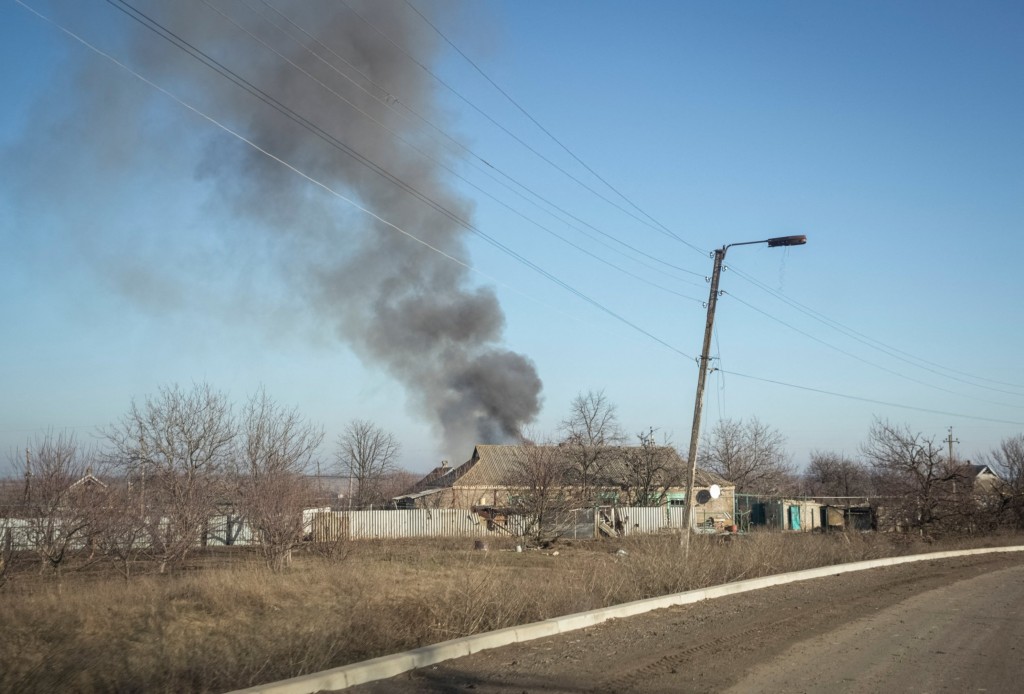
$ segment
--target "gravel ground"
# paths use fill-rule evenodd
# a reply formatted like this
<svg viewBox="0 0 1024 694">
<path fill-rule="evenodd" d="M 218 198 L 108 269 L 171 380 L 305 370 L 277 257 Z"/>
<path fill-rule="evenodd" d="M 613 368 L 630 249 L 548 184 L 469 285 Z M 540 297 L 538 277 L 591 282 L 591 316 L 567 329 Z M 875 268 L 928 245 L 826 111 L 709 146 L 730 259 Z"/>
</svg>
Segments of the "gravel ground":
<svg viewBox="0 0 1024 694">
<path fill-rule="evenodd" d="M 485 694 L 536 692 L 654 692 L 787 691 L 791 692 L 956 691 L 1020 691 L 1024 671 L 1024 556 L 1014 553 L 924 562 L 833 576 L 649 613 L 568 634 L 500 648 L 346 690 L 362 694 L 373 692 L 471 692 Z"/>
</svg>

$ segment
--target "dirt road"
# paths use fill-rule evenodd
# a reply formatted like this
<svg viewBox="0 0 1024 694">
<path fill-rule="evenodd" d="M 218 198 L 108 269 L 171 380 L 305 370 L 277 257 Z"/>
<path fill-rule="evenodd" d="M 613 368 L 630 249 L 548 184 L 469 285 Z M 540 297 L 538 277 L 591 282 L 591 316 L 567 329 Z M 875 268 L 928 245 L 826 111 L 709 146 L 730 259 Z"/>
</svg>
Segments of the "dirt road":
<svg viewBox="0 0 1024 694">
<path fill-rule="evenodd" d="M 769 691 L 806 692 L 1007 692 L 1024 690 L 1024 557 L 1014 554 L 925 562 L 830 577 L 650 613 L 573 633 L 492 650 L 348 690 L 354 692 L 470 692 L 484 694 L 535 692 L 746 692 Z"/>
</svg>

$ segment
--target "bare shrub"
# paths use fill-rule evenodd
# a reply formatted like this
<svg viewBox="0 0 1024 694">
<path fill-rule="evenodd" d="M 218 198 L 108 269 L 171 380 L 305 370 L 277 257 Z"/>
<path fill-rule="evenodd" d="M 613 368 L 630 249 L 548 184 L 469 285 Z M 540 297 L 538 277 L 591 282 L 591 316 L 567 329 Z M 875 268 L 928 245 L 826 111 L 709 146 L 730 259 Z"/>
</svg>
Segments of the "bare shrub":
<svg viewBox="0 0 1024 694">
<path fill-rule="evenodd" d="M 641 536 L 617 541 L 576 543 L 554 552 L 473 552 L 467 540 L 356 543 L 344 565 L 297 558 L 292 571 L 276 574 L 262 562 L 161 576 L 137 576 L 131 581 L 87 579 L 80 574 L 68 574 L 64 581 L 79 580 L 72 591 L 49 582 L 13 582 L 0 595 L 4 626 L 0 633 L 0 691 L 227 691 L 321 670 L 488 629 L 495 629 L 632 600 L 779 572 L 922 550 L 905 535 L 789 534 L 756 532 L 725 543 L 697 535 L 687 563 L 675 537 Z M 968 541 L 928 549 L 973 546 Z M 609 550 L 619 546 L 629 552 L 622 557 Z"/>
<path fill-rule="evenodd" d="M 390 500 L 406 492 L 422 479 L 423 475 L 402 469 L 395 469 L 390 472 L 386 473 L 380 478 L 378 486 L 380 497 L 386 500 Z"/>
<path fill-rule="evenodd" d="M 134 402 L 125 416 L 105 432 L 114 462 L 126 478 L 139 485 L 143 499 L 148 539 L 163 573 L 169 566 L 180 565 L 192 547 L 200 542 L 209 520 L 227 491 L 226 475 L 232 458 L 236 427 L 226 396 L 203 384 L 186 391 L 177 386 L 161 388 L 156 397 L 148 397 L 141 406 Z"/>
<path fill-rule="evenodd" d="M 589 495 L 589 491 L 572 484 L 574 480 L 574 461 L 562 447 L 526 442 L 517 447 L 515 458 L 504 480 L 505 486 L 514 490 L 510 505 L 523 521 L 522 534 L 539 543 L 552 540 L 562 535 L 571 525 L 572 513 L 583 501 L 580 496 Z"/>
<path fill-rule="evenodd" d="M 839 533 L 831 534 L 788 534 L 766 531 L 759 531 L 723 540 L 712 536 L 694 536 L 688 558 L 683 547 L 665 537 L 639 536 L 618 543 L 629 552 L 617 559 L 613 568 L 602 570 L 605 582 L 614 582 L 618 587 L 613 602 L 623 602 L 712 586 L 730 582 L 823 566 L 904 554 L 920 551 L 922 546 L 902 542 L 902 536 Z"/>
<path fill-rule="evenodd" d="M 1024 433 L 1003 439 L 999 446 L 981 457 L 982 462 L 991 466 L 997 471 L 1002 481 L 993 491 L 999 502 L 999 507 L 996 511 L 1001 515 L 1005 514 L 1012 525 L 1019 529 L 1024 529 Z"/>
<path fill-rule="evenodd" d="M 736 492 L 769 495 L 781 494 L 792 483 L 793 469 L 785 449 L 785 439 L 781 433 L 754 418 L 748 421 L 724 419 L 719 421 L 706 437 L 702 447 L 706 451 L 703 457 L 705 466 L 736 485 Z"/>
<path fill-rule="evenodd" d="M 608 400 L 604 391 L 590 391 L 576 395 L 570 406 L 570 413 L 560 426 L 565 454 L 570 460 L 575 484 L 582 499 L 590 503 L 595 502 L 599 490 L 607 485 L 609 457 L 610 448 L 624 442 L 625 436 L 618 421 L 615 405 Z"/>
<path fill-rule="evenodd" d="M 6 584 L 9 575 L 15 566 L 17 555 L 14 544 L 14 539 L 15 525 L 10 517 L 5 514 L 5 510 L 0 510 L 0 589 Z"/>
<path fill-rule="evenodd" d="M 9 481 L 0 479 L 0 589 L 5 585 L 9 577 L 13 572 L 20 556 L 16 540 L 16 535 L 20 541 L 20 531 L 21 521 L 17 519 L 20 502 L 23 493 L 14 480 Z"/>
<path fill-rule="evenodd" d="M 508 585 L 494 572 L 474 570 L 461 571 L 446 587 L 443 594 L 430 606 L 431 626 L 438 640 L 445 640 L 484 632 L 539 619 L 538 615 L 530 609 L 530 601 L 518 587 Z M 498 590 L 504 594 L 504 599 L 496 602 L 493 597 Z"/>
<path fill-rule="evenodd" d="M 655 429 L 651 428 L 648 432 L 641 432 L 636 436 L 640 445 L 633 447 L 624 447 L 619 450 L 622 457 L 622 486 L 626 494 L 625 505 L 646 506 L 662 505 L 665 501 L 667 490 L 672 487 L 681 484 L 685 471 L 681 465 L 681 459 L 675 454 L 667 438 L 660 446 L 655 438 Z"/>
<path fill-rule="evenodd" d="M 339 437 L 337 459 L 341 472 L 355 482 L 356 486 L 351 501 L 354 508 L 364 508 L 374 505 L 382 505 L 390 499 L 384 495 L 384 482 L 396 469 L 396 463 L 400 448 L 400 444 L 394 436 L 369 421 L 353 419 Z"/>
<path fill-rule="evenodd" d="M 875 493 L 872 481 L 871 469 L 863 463 L 836 452 L 815 450 L 811 454 L 809 463 L 804 475 L 808 492 L 816 496 L 849 497 L 871 495 Z"/>
<path fill-rule="evenodd" d="M 312 495 L 307 473 L 313 455 L 323 439 L 323 431 L 304 422 L 295 410 L 283 410 L 262 391 L 249 400 L 242 415 L 242 440 L 236 462 L 238 508 L 258 539 L 260 548 L 272 568 L 279 571 L 290 564 L 293 549 L 301 544 L 304 535 L 303 508 Z"/>
<path fill-rule="evenodd" d="M 138 486 L 112 483 L 105 491 L 102 501 L 91 507 L 88 512 L 90 539 L 126 581 L 131 575 L 135 564 L 141 559 L 151 556 L 144 498 Z"/>
<path fill-rule="evenodd" d="M 350 540 L 347 515 L 338 512 L 323 510 L 313 514 L 310 520 L 308 547 L 312 554 L 328 560 L 337 561 L 345 559 L 354 548 L 354 543 Z"/>
<path fill-rule="evenodd" d="M 883 420 L 875 420 L 870 430 L 868 440 L 862 447 L 862 452 L 874 468 L 878 482 L 886 490 L 888 515 L 902 528 L 935 531 L 962 529 L 964 508 L 957 503 L 957 485 L 961 494 L 968 489 L 968 480 L 961 467 L 948 459 L 935 439 Z"/>
<path fill-rule="evenodd" d="M 102 494 L 104 485 L 86 474 L 91 470 L 92 456 L 81 451 L 72 434 L 61 433 L 56 435 L 47 434 L 26 448 L 24 461 L 13 460 L 15 470 L 25 477 L 24 495 L 16 509 L 26 539 L 40 560 L 42 568 L 50 568 L 57 574 L 75 545 L 85 545 L 89 522 L 88 509 L 96 503 L 95 497 Z"/>
</svg>

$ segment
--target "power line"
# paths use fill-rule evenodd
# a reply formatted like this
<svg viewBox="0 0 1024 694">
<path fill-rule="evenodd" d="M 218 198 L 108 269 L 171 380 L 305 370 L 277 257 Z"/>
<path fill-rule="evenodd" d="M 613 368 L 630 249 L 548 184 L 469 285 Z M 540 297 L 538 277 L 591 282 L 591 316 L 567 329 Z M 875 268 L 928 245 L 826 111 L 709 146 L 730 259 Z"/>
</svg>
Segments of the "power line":
<svg viewBox="0 0 1024 694">
<path fill-rule="evenodd" d="M 455 178 L 463 182 L 527 222 L 582 253 L 638 281 L 670 294 L 692 301 L 700 303 L 701 300 L 663 286 L 613 263 L 572 241 L 523 213 L 467 179 L 456 171 L 405 138 L 399 133 L 371 115 L 261 39 L 218 8 L 213 6 L 206 0 L 201 0 L 205 5 L 243 32 L 344 103 L 348 105 L 396 139 Z"/>
<path fill-rule="evenodd" d="M 718 375 L 716 392 L 718 403 L 719 419 L 723 419 L 723 395 L 725 388 L 725 379 L 719 367 L 722 363 L 721 356 L 721 350 L 717 326 L 714 330 L 715 349 L 718 356 L 714 358 L 718 360 L 719 365 L 715 370 Z"/>
<path fill-rule="evenodd" d="M 56 27 L 67 35 L 207 121 L 327 192 L 432 251 L 465 268 L 506 286 L 499 281 L 465 262 L 434 246 L 377 214 L 267 150 L 198 108 L 188 103 L 65 27 L 26 4 L 23 0 L 14 1 L 40 18 Z M 494 245 L 542 276 L 596 308 L 666 348 L 688 359 L 692 357 L 601 303 L 494 240 Z M 125 14 L 152 30 L 149 25 L 130 14 Z M 168 40 L 164 34 L 154 30 L 159 35 Z M 482 232 L 475 231 L 488 239 Z M 476 230 L 469 225 L 471 231 Z"/>
<path fill-rule="evenodd" d="M 850 400 L 927 413 L 986 422 L 1024 426 L 1024 421 L 1005 420 L 918 407 L 909 405 L 852 395 L 760 377 L 733 371 L 721 371 L 734 376 L 794 389 L 816 393 Z"/>
<path fill-rule="evenodd" d="M 106 0 L 119 11 L 122 5 L 132 11 L 125 14 L 220 74 L 301 126 L 373 170 L 460 226 L 480 237 L 517 261 L 596 308 L 680 355 L 690 357 L 683 352 L 539 266 L 426 195 L 389 172 L 325 131 L 197 48 L 123 0 Z M 426 246 L 450 259 L 455 258 L 424 242 Z M 417 237 L 403 230 L 404 234 L 419 241 Z M 460 262 L 463 266 L 470 268 L 468 264 Z M 380 216 L 373 214 L 375 218 L 382 220 Z"/>
<path fill-rule="evenodd" d="M 496 82 L 474 61 L 408 0 L 404 0 L 406 5 L 428 25 L 476 71 L 518 110 L 576 161 L 603 183 L 652 221 L 656 221 L 590 167 L 543 125 L 503 88 Z M 859 336 L 867 339 L 860 341 L 891 356 L 898 358 L 916 367 L 965 384 L 1007 394 L 1016 395 L 1022 394 L 995 388 L 991 388 L 950 376 L 900 357 L 892 352 L 898 352 L 926 364 L 971 378 L 1016 388 L 1024 388 L 1024 386 L 976 376 L 949 368 L 920 358 L 879 342 L 880 347 L 869 342 L 870 338 L 837 323 L 833 327 L 853 337 Z M 746 304 L 750 307 L 800 333 L 848 356 L 903 378 L 950 393 L 970 398 L 972 397 L 918 380 L 861 358 L 818 339 L 761 310 Z M 829 319 L 808 309 L 798 302 L 789 300 L 748 277 L 744 277 L 815 317 L 827 324 L 834 322 Z M 1003 404 L 977 398 L 971 398 L 992 404 Z"/>
<path fill-rule="evenodd" d="M 430 26 L 481 75 L 500 93 L 532 122 L 583 166 L 600 180 L 626 200 L 632 204 L 634 204 L 630 201 L 588 166 L 539 122 L 524 108 L 499 85 L 492 79 L 467 55 L 417 9 L 408 0 L 404 0 L 406 4 Z M 1008 405 L 978 398 L 973 398 L 969 396 L 916 379 L 866 360 L 851 353 L 843 350 L 802 331 L 770 314 L 742 301 L 738 297 L 734 297 L 752 309 L 806 336 L 846 355 L 887 372 L 920 384 L 953 394 L 974 399 L 983 402 L 1004 406 L 1017 407 L 1013 405 Z M 1003 383 L 1003 382 L 971 376 L 973 378 L 977 378 L 997 383 Z M 961 381 L 971 386 L 982 387 L 967 381 Z M 1014 393 L 998 390 L 1002 392 L 1016 395 L 1018 393 Z M 950 377 L 945 374 L 938 374 L 948 378 Z M 919 365 L 908 362 L 922 369 Z M 1018 387 L 1013 384 L 1003 384 Z M 751 281 L 755 281 L 750 278 L 746 278 Z"/>
<path fill-rule="evenodd" d="M 812 335 L 768 313 L 745 301 L 734 294 L 726 292 L 730 297 L 752 310 L 824 346 L 867 365 L 908 381 L 961 397 L 999 406 L 1020 409 L 1024 409 L 1024 405 L 1013 405 L 980 398 L 962 393 L 926 382 L 860 357 Z"/>
<path fill-rule="evenodd" d="M 556 210 L 570 220 L 588 228 L 619 245 L 655 263 L 693 276 L 702 277 L 704 273 L 689 270 L 646 252 L 597 227 L 569 211 L 534 189 L 521 182 L 450 135 L 442 128 L 418 112 L 386 87 L 372 80 L 342 56 L 318 39 L 266 0 L 260 2 L 309 39 L 335 57 L 385 94 L 385 100 L 373 94 L 280 26 L 261 13 L 261 17 L 340 76 L 348 81 L 386 108 L 398 114 L 392 103 L 399 104 L 418 120 L 443 137 L 446 141 L 478 163 L 472 164 L 474 168 L 536 207 L 553 216 L 553 212 L 542 207 L 529 197 L 511 187 L 510 182 L 533 197 Z M 597 243 L 603 243 L 565 219 L 560 220 Z M 491 171 L 506 179 L 509 183 L 502 182 Z M 650 268 L 660 272 L 664 272 L 656 268 Z"/>
<path fill-rule="evenodd" d="M 505 133 L 515 141 L 543 161 L 595 196 L 643 225 L 678 241 L 703 255 L 704 251 L 686 241 L 670 230 L 647 221 L 604 195 L 540 152 L 476 105 L 407 51 L 386 33 L 364 17 L 345 0 L 341 0 L 341 4 L 368 26 L 387 40 L 414 63 L 467 105 Z"/>
<path fill-rule="evenodd" d="M 995 392 L 1017 396 L 1024 395 L 1023 393 L 983 385 L 949 375 L 949 373 L 959 374 L 975 380 L 998 384 L 1013 388 L 1024 389 L 1021 385 L 986 378 L 953 369 L 921 358 L 872 338 L 829 317 L 771 288 L 742 271 L 730 266 L 735 274 L 783 302 L 823 324 L 875 350 L 915 367 L 957 382 Z"/>
<path fill-rule="evenodd" d="M 432 22 L 407 0 L 404 3 L 429 26 L 507 100 L 574 160 L 597 179 L 637 211 L 653 223 L 661 230 L 692 249 L 702 254 L 706 252 L 685 240 L 654 218 L 591 167 L 543 125 L 503 88 L 499 85 L 474 61 L 453 42 Z"/>
<path fill-rule="evenodd" d="M 31 7 L 22 0 L 14 1 L 33 14 L 54 26 L 68 36 L 208 122 L 325 191 L 389 227 L 455 263 L 503 285 L 508 286 L 465 262 L 435 247 L 382 217 L 265 149 L 236 131 L 147 78 L 110 54 L 103 51 L 82 37 Z M 755 376 L 734 371 L 719 369 L 720 373 L 733 375 L 742 378 L 857 401 L 897 408 L 966 419 L 1024 426 L 1024 422 L 997 419 L 931 409 L 857 396 Z M 609 309 L 573 289 L 551 275 L 549 279 L 591 303 L 596 307 L 656 342 L 687 359 L 694 359 L 685 353 Z"/>
</svg>

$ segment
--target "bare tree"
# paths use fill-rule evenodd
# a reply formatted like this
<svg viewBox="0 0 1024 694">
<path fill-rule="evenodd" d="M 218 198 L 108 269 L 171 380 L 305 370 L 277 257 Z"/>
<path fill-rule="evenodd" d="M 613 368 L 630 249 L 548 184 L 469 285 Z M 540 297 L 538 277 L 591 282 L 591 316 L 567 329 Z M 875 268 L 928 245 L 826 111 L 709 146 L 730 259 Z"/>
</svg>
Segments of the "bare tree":
<svg viewBox="0 0 1024 694">
<path fill-rule="evenodd" d="M 0 478 L 0 589 L 7 581 L 7 577 L 13 568 L 18 556 L 14 538 L 20 524 L 16 519 L 18 505 L 15 496 L 16 490 L 12 480 L 9 482 Z"/>
<path fill-rule="evenodd" d="M 4 586 L 8 580 L 8 576 L 12 571 L 16 563 L 17 554 L 14 541 L 15 525 L 12 518 L 7 513 L 7 508 L 0 509 L 0 589 Z"/>
<path fill-rule="evenodd" d="M 260 542 L 260 547 L 272 569 L 279 571 L 290 564 L 293 549 L 301 543 L 304 535 L 303 512 L 312 490 L 307 474 L 312 458 L 323 439 L 323 430 L 303 421 L 296 411 L 281 409 L 262 390 L 249 400 L 242 415 L 241 429 L 242 439 L 236 464 L 239 510 Z"/>
<path fill-rule="evenodd" d="M 737 492 L 766 495 L 778 495 L 791 484 L 794 470 L 785 451 L 785 439 L 780 432 L 762 423 L 756 417 L 748 421 L 725 419 L 719 421 L 704 440 L 704 465 L 727 480 L 735 484 Z"/>
<path fill-rule="evenodd" d="M 625 437 L 617 419 L 616 408 L 607 398 L 603 391 L 580 392 L 571 403 L 569 416 L 562 421 L 560 429 L 563 439 L 563 447 L 570 461 L 575 484 L 582 495 L 596 499 L 597 491 L 609 483 L 606 467 L 609 461 L 610 448 L 623 442 Z"/>
<path fill-rule="evenodd" d="M 622 485 L 626 493 L 626 505 L 635 506 L 649 506 L 660 505 L 665 501 L 667 490 L 671 487 L 680 484 L 685 472 L 680 459 L 666 439 L 660 446 L 655 437 L 655 429 L 650 428 L 648 432 L 637 433 L 638 446 L 621 448 L 623 475 Z"/>
<path fill-rule="evenodd" d="M 102 502 L 93 506 L 89 513 L 90 538 L 108 561 L 112 563 L 126 581 L 130 578 L 133 566 L 138 559 L 151 553 L 147 520 L 144 505 L 144 498 L 138 485 L 116 483 L 112 480 L 103 497 Z"/>
<path fill-rule="evenodd" d="M 959 468 L 944 456 L 944 449 L 936 440 L 911 431 L 908 427 L 894 425 L 887 421 L 876 419 L 870 428 L 868 441 L 862 447 L 863 454 L 876 471 L 878 483 L 883 486 L 884 495 L 891 498 L 888 504 L 895 519 L 902 527 L 922 529 L 928 527 L 939 529 L 949 529 L 956 524 L 961 514 L 955 503 L 956 485 L 958 481 L 962 492 L 965 488 L 966 479 Z"/>
<path fill-rule="evenodd" d="M 202 540 L 210 518 L 216 514 L 217 506 L 228 495 L 227 475 L 234 451 L 236 425 L 226 396 L 213 390 L 206 384 L 196 385 L 188 392 L 176 386 L 161 388 L 156 397 L 148 397 L 141 406 L 133 402 L 127 415 L 104 432 L 109 443 L 114 461 L 132 483 L 140 485 L 149 539 L 161 571 L 183 562 L 190 549 Z"/>
<path fill-rule="evenodd" d="M 868 496 L 874 493 L 871 470 L 864 464 L 843 454 L 830 451 L 813 451 L 810 456 L 810 461 L 804 476 L 809 493 L 819 496 L 843 497 Z"/>
<path fill-rule="evenodd" d="M 383 493 L 383 483 L 389 474 L 395 472 L 400 446 L 395 437 L 369 421 L 353 419 L 339 437 L 337 459 L 343 474 L 347 475 L 356 484 L 351 498 L 355 508 L 363 508 L 372 505 L 385 503 L 387 499 Z"/>
<path fill-rule="evenodd" d="M 75 544 L 84 544 L 89 524 L 87 509 L 95 500 L 88 497 L 91 490 L 81 484 L 90 469 L 91 455 L 80 450 L 72 434 L 62 433 L 55 435 L 49 433 L 35 441 L 26 448 L 24 461 L 13 460 L 15 470 L 25 478 L 24 497 L 21 504 L 20 515 L 25 524 L 25 532 L 29 543 L 38 556 L 44 569 L 49 567 L 57 574 Z"/>
<path fill-rule="evenodd" d="M 1009 514 L 1012 523 L 1019 529 L 1024 528 L 1024 434 L 1019 434 L 1002 440 L 999 447 L 980 457 L 981 462 L 990 465 L 1001 477 L 1002 481 L 994 491 L 1000 498 L 1001 511 Z"/>
<path fill-rule="evenodd" d="M 406 492 L 422 479 L 423 475 L 411 472 L 404 469 L 396 469 L 381 476 L 379 487 L 379 491 L 382 498 L 386 500 L 394 498 Z"/>
<path fill-rule="evenodd" d="M 524 521 L 523 534 L 539 543 L 552 541 L 569 529 L 573 510 L 580 505 L 579 489 L 571 484 L 574 476 L 573 460 L 561 446 L 537 444 L 525 440 L 518 448 L 512 465 L 506 474 L 505 485 L 510 488 L 510 506 Z"/>
</svg>

